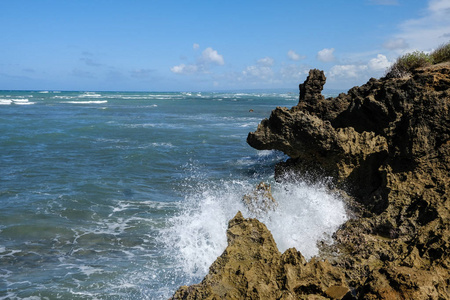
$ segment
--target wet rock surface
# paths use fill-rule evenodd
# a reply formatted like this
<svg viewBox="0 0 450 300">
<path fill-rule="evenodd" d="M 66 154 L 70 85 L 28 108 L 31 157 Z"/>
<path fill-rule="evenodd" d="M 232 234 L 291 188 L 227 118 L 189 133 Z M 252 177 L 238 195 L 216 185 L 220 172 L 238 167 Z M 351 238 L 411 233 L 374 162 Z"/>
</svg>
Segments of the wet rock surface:
<svg viewBox="0 0 450 300">
<path fill-rule="evenodd" d="M 256 219 L 244 219 L 239 211 L 236 216 L 229 223 L 227 234 L 228 246 L 221 256 L 211 265 L 209 273 L 200 284 L 180 287 L 171 299 L 310 299 L 307 295 L 315 295 L 315 299 L 341 299 L 350 292 L 343 273 L 327 261 L 312 259 L 309 263 L 294 247 L 281 254 L 278 250 L 275 242 L 267 227 Z"/>
<path fill-rule="evenodd" d="M 228 247 L 210 268 L 210 272 L 200 284 L 180 288 L 172 299 L 450 299 L 450 200 L 450 63 L 415 70 L 409 78 L 370 79 L 365 85 L 353 88 L 335 98 L 326 99 L 320 94 L 326 79 L 322 71 L 312 69 L 307 79 L 300 87 L 299 104 L 291 108 L 278 107 L 248 136 L 247 143 L 259 150 L 281 150 L 291 158 L 276 166 L 275 175 L 278 180 L 306 176 L 313 181 L 326 177 L 332 179 L 332 186 L 347 196 L 348 206 L 354 217 L 343 225 L 334 235 L 335 245 L 323 246 L 320 256 L 308 262 L 293 248 L 280 255 L 270 233 L 264 225 L 255 219 L 244 219 L 239 212 L 230 222 L 227 233 Z"/>
</svg>

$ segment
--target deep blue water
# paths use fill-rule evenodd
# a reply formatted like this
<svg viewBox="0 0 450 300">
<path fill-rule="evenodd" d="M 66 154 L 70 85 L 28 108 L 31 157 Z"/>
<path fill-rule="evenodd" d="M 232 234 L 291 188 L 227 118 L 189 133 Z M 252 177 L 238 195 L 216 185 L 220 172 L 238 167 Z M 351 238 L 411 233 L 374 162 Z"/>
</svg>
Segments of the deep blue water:
<svg viewBox="0 0 450 300">
<path fill-rule="evenodd" d="M 341 201 L 319 186 L 311 187 L 301 182 L 293 186 L 281 186 L 273 181 L 273 165 L 286 158 L 283 154 L 272 151 L 257 151 L 246 145 L 247 134 L 277 106 L 294 106 L 298 100 L 297 93 L 129 93 L 107 92 L 48 92 L 2 91 L 0 99 L 0 299 L 164 299 L 171 296 L 178 286 L 199 282 L 207 272 L 208 267 L 226 247 L 225 232 L 228 220 L 240 210 L 247 216 L 251 216 L 239 199 L 262 180 L 272 183 L 276 198 L 280 204 L 278 210 L 264 220 L 273 233 L 281 250 L 296 245 L 308 258 L 316 253 L 315 242 L 333 231 L 345 218 Z"/>
</svg>

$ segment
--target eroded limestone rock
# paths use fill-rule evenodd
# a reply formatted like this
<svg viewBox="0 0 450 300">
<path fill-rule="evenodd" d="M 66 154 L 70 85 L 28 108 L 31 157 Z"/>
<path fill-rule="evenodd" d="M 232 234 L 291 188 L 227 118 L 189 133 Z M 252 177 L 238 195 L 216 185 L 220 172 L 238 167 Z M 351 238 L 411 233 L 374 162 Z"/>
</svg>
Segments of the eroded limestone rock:
<svg viewBox="0 0 450 300">
<path fill-rule="evenodd" d="M 337 299 L 341 299 L 350 291 L 345 281 L 344 274 L 332 266 L 329 262 L 313 259 L 309 263 L 294 247 L 281 254 L 278 250 L 275 242 L 267 227 L 256 219 L 244 219 L 239 211 L 234 218 L 230 220 L 227 232 L 228 246 L 220 257 L 211 265 L 209 273 L 200 284 L 180 287 L 172 299 L 303 299 Z"/>
<path fill-rule="evenodd" d="M 333 178 L 335 186 L 345 190 L 361 205 L 358 219 L 348 221 L 335 235 L 337 246 L 334 251 L 339 250 L 341 254 L 334 262 L 347 276 L 358 297 L 366 299 L 449 299 L 450 273 L 449 243 L 450 230 L 450 63 L 446 63 L 416 70 L 411 77 L 396 79 L 371 79 L 364 86 L 351 88 L 348 93 L 334 98 L 325 99 L 316 94 L 321 90 L 320 84 L 324 84 L 323 73 L 313 70 L 301 88 L 299 104 L 290 109 L 277 107 L 268 119 L 263 120 L 256 131 L 249 134 L 247 141 L 253 147 L 263 150 L 273 149 L 280 150 L 289 155 L 291 159 L 276 166 L 276 177 L 281 178 L 286 174 L 315 174 L 319 178 L 326 176 Z"/>
<path fill-rule="evenodd" d="M 370 80 L 365 84 L 335 98 L 324 99 L 320 93 L 326 80 L 322 71 L 312 70 L 301 88 L 300 103 L 290 109 L 277 107 L 268 119 L 263 120 L 256 131 L 249 134 L 247 142 L 259 150 L 272 149 L 281 150 L 292 158 L 276 167 L 276 178 L 281 179 L 286 175 L 307 173 L 318 178 L 328 176 L 334 179 L 334 186 L 343 189 L 343 193 L 349 195 L 350 207 L 356 217 L 346 222 L 334 235 L 336 244 L 322 247 L 321 257 L 329 257 L 329 261 L 314 257 L 309 263 L 295 248 L 280 254 L 270 233 L 264 225 L 255 219 L 244 219 L 239 212 L 230 222 L 227 233 L 228 246 L 224 252 L 212 265 L 209 273 L 200 284 L 180 288 L 171 299 L 416 299 L 450 299 L 450 63 L 446 63 L 414 71 L 409 78 Z"/>
</svg>

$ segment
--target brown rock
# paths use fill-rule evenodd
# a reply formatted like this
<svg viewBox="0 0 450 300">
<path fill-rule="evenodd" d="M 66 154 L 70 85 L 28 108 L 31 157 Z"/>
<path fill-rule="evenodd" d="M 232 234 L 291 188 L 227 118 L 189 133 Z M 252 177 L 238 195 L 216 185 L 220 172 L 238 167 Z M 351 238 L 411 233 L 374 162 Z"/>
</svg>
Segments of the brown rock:
<svg viewBox="0 0 450 300">
<path fill-rule="evenodd" d="M 324 99 L 321 93 L 324 85 L 326 81 L 326 78 L 323 71 L 315 69 L 309 71 L 309 75 L 304 83 L 299 85 L 300 95 L 299 99 L 301 103 L 303 101 L 311 105 L 316 105 L 320 101 Z"/>
<path fill-rule="evenodd" d="M 279 252 L 271 234 L 264 224 L 255 219 L 244 219 L 239 211 L 236 216 L 231 220 L 227 231 L 228 245 L 222 255 L 211 265 L 209 273 L 200 284 L 180 287 L 171 299 L 330 299 L 341 299 L 349 290 L 344 278 L 344 274 L 332 266 L 326 261 L 313 260 L 307 263 L 304 257 L 299 252 L 292 248 L 288 250 L 283 254 Z"/>
<path fill-rule="evenodd" d="M 358 207 L 359 218 L 347 222 L 335 235 L 340 256 L 334 258 L 334 264 L 343 270 L 358 296 L 365 299 L 449 299 L 450 273 L 449 243 L 450 234 L 450 64 L 446 63 L 414 71 L 411 77 L 398 79 L 386 78 L 369 80 L 364 86 L 352 88 L 347 94 L 342 94 L 335 98 L 325 99 L 317 94 L 324 83 L 322 73 L 314 69 L 300 89 L 300 104 L 290 109 L 277 107 L 268 119 L 263 120 L 256 131 L 249 134 L 247 142 L 257 149 L 274 149 L 283 151 L 292 158 L 276 167 L 276 177 L 281 180 L 294 174 L 309 174 L 312 180 L 326 176 L 333 178 L 335 186 L 345 190 L 360 206 L 352 204 L 352 208 Z"/>
<path fill-rule="evenodd" d="M 324 99 L 321 92 L 326 79 L 322 71 L 312 70 L 304 84 L 300 85 L 300 103 L 292 108 L 276 108 L 268 119 L 263 120 L 256 131 L 249 134 L 247 142 L 257 149 L 274 149 L 283 151 L 292 158 L 276 167 L 276 177 L 280 180 L 307 174 L 314 180 L 329 176 L 333 178 L 334 187 L 343 188 L 342 195 L 348 195 L 348 202 L 355 218 L 348 221 L 335 233 L 335 245 L 322 247 L 321 257 L 329 257 L 330 261 L 314 258 L 309 262 L 294 248 L 280 254 L 270 233 L 264 225 L 255 219 L 244 219 L 240 212 L 230 221 L 227 233 L 228 247 L 210 268 L 210 272 L 201 283 L 188 287 L 181 287 L 171 299 L 422 299 L 450 299 L 450 110 L 450 62 L 414 71 L 411 77 L 395 79 L 391 78 L 371 79 L 365 84 L 335 98 Z"/>
</svg>

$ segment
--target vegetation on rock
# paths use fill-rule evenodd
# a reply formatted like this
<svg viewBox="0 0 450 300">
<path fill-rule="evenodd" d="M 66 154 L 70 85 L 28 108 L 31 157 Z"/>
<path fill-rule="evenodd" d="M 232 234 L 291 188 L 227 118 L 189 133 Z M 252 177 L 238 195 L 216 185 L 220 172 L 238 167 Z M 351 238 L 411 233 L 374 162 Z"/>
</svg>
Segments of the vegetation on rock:
<svg viewBox="0 0 450 300">
<path fill-rule="evenodd" d="M 406 77 L 387 76 L 381 79 L 370 79 L 366 84 L 351 89 L 335 98 L 326 99 L 320 94 L 326 79 L 322 71 L 311 70 L 307 79 L 300 87 L 299 103 L 290 109 L 279 107 L 272 111 L 270 118 L 262 121 L 255 132 L 248 133 L 247 143 L 258 150 L 281 150 L 291 158 L 275 167 L 276 180 L 286 180 L 286 174 L 313 174 L 319 178 L 326 176 L 334 179 L 334 185 L 348 195 L 348 204 L 355 217 L 344 224 L 334 235 L 336 243 L 330 248 L 323 247 L 320 256 L 307 262 L 295 248 L 280 254 L 267 228 L 255 219 L 244 219 L 240 213 L 229 223 L 227 248 L 210 268 L 210 272 L 200 284 L 180 288 L 172 299 L 450 299 L 450 63 L 442 63 L 422 68 L 410 67 L 423 58 L 427 64 L 433 61 L 449 61 L 449 43 L 427 56 L 417 53 L 410 57 L 398 59 L 408 61 L 406 68 L 410 75 Z"/>
<path fill-rule="evenodd" d="M 432 59 L 435 64 L 443 62 L 450 61 L 450 41 L 449 43 L 439 46 L 436 50 L 431 53 L 430 55 Z"/>
<path fill-rule="evenodd" d="M 421 51 L 416 51 L 400 56 L 392 66 L 387 70 L 386 77 L 389 78 L 400 78 L 411 75 L 413 70 L 418 68 L 425 67 L 443 62 L 450 61 L 450 42 L 440 46 L 435 50 L 429 54 Z"/>
<path fill-rule="evenodd" d="M 301 95 L 298 105 L 290 109 L 277 107 L 268 119 L 263 120 L 256 131 L 249 134 L 247 142 L 259 150 L 277 149 L 289 155 L 290 159 L 276 167 L 276 178 L 284 178 L 283 173 L 310 174 L 333 177 L 336 186 L 346 191 L 358 203 L 348 202 L 359 217 L 349 221 L 335 234 L 336 246 L 331 252 L 340 253 L 332 263 L 345 273 L 349 284 L 358 299 L 449 299 L 450 271 L 450 63 L 425 68 L 414 69 L 408 78 L 394 78 L 372 79 L 361 87 L 355 87 L 335 98 L 322 99 L 317 95 Z M 322 82 L 323 72 L 312 70 L 304 84 Z M 316 93 L 322 89 L 315 87 Z"/>
</svg>

